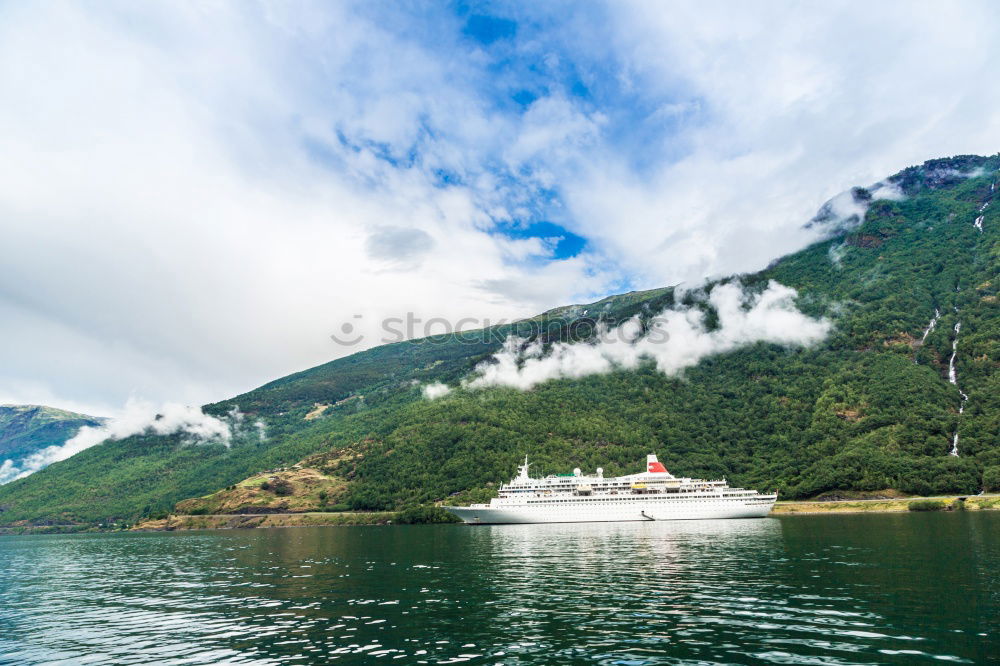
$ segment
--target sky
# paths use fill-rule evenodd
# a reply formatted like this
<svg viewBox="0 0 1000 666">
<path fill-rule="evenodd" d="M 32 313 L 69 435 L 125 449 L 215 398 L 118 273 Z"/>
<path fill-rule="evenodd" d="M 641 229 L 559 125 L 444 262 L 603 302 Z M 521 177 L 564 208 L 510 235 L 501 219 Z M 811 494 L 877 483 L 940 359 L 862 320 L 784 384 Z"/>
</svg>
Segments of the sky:
<svg viewBox="0 0 1000 666">
<path fill-rule="evenodd" d="M 664 3 L 613 1 L 533 3 L 311 2 L 150 2 L 0 3 L 0 333 L 0 403 L 38 403 L 114 416 L 131 400 L 197 405 L 235 395 L 273 379 L 380 343 L 385 318 L 420 319 L 408 332 L 417 335 L 466 317 L 466 326 L 515 318 L 628 290 L 699 283 L 707 277 L 756 270 L 816 239 L 802 226 L 825 201 L 853 185 L 867 185 L 925 159 L 967 153 L 994 154 L 1000 146 L 1000 88 L 992 84 L 1000 37 L 1000 6 L 990 2 Z"/>
</svg>

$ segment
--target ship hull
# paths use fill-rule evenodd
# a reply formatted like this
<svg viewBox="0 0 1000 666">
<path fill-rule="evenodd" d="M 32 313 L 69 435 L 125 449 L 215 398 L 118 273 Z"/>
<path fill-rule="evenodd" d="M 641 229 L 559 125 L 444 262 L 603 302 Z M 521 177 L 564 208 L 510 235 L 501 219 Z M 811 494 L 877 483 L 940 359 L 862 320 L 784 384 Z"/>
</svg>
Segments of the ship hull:
<svg viewBox="0 0 1000 666">
<path fill-rule="evenodd" d="M 468 524 L 520 524 L 588 522 L 611 522 L 751 518 L 760 518 L 768 515 L 776 499 L 772 496 L 759 496 L 750 499 L 706 498 L 692 498 L 661 500 L 626 500 L 618 499 L 605 502 L 567 503 L 560 506 L 547 505 L 533 506 L 521 504 L 493 505 L 462 507 L 442 507 Z"/>
</svg>

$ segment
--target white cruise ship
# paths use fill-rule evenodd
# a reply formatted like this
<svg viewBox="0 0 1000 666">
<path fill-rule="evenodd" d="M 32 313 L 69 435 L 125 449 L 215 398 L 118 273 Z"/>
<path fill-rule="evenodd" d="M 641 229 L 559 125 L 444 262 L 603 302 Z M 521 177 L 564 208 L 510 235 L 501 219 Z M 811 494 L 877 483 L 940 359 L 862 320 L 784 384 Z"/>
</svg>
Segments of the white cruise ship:
<svg viewBox="0 0 1000 666">
<path fill-rule="evenodd" d="M 597 468 L 595 476 L 583 476 L 579 468 L 571 475 L 553 475 L 538 479 L 529 477 L 527 457 L 510 483 L 501 485 L 498 495 L 487 504 L 475 504 L 463 507 L 447 506 L 442 507 L 469 524 L 549 523 L 738 518 L 764 517 L 769 513 L 777 498 L 777 494 L 762 494 L 757 491 L 729 487 L 726 482 L 674 477 L 654 455 L 648 455 L 646 472 L 618 477 L 604 477 L 602 468 Z"/>
</svg>

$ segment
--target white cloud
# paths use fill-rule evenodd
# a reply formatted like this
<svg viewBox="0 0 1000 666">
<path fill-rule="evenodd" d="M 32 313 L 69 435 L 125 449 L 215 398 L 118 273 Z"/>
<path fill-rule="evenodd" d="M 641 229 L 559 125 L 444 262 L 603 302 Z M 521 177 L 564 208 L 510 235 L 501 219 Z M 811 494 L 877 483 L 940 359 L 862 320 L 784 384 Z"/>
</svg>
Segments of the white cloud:
<svg viewBox="0 0 1000 666">
<path fill-rule="evenodd" d="M 544 350 L 539 342 L 528 344 L 516 337 L 508 338 L 503 349 L 476 369 L 476 375 L 464 383 L 468 388 L 507 386 L 525 390 L 552 379 L 578 378 L 619 369 L 634 369 L 644 360 L 651 360 L 661 372 L 671 376 L 695 365 L 704 358 L 758 342 L 767 342 L 791 346 L 808 346 L 821 341 L 828 333 L 831 324 L 826 320 L 808 317 L 797 310 L 794 304 L 795 291 L 773 281 L 759 295 L 745 295 L 738 284 L 726 284 L 713 287 L 708 300 L 718 313 L 718 327 L 711 331 L 706 329 L 702 312 L 694 308 L 668 309 L 652 319 L 644 334 L 638 319 L 629 320 L 617 328 L 602 332 L 595 343 L 556 343 Z"/>
<path fill-rule="evenodd" d="M 758 269 L 775 257 L 798 249 L 815 237 L 801 227 L 825 200 L 856 185 L 867 186 L 904 167 L 931 158 L 963 153 L 994 153 L 1000 143 L 1000 121 L 992 111 L 1000 101 L 1000 91 L 984 84 L 993 66 L 992 41 L 999 19 L 990 2 L 968 2 L 946 8 L 927 2 L 884 2 L 860 11 L 856 4 L 772 2 L 765 5 L 699 1 L 664 4 L 644 2 L 608 3 L 609 42 L 602 54 L 610 54 L 631 86 L 654 111 L 630 119 L 644 128 L 650 151 L 664 155 L 638 170 L 632 167 L 633 155 L 606 144 L 590 148 L 564 180 L 574 230 L 635 271 L 636 286 L 648 287 Z M 669 123 L 655 108 L 694 109 L 676 131 L 655 131 Z M 656 108 L 657 99 L 673 101 Z"/>
<path fill-rule="evenodd" d="M 534 290 L 491 292 L 488 285 L 521 282 L 542 271 L 517 260 L 548 251 L 540 241 L 509 241 L 486 234 L 491 215 L 502 215 L 503 184 L 490 183 L 489 172 L 471 162 L 463 176 L 476 175 L 476 183 L 436 188 L 431 175 L 437 166 L 462 167 L 475 143 L 498 145 L 508 123 L 462 85 L 465 74 L 419 45 L 387 33 L 345 8 L 326 6 L 299 15 L 274 6 L 263 16 L 236 4 L 185 8 L 156 5 L 10 7 L 0 28 L 0 93 L 9 102 L 0 109 L 0 246 L 11 250 L 0 267 L 0 310 L 7 311 L 4 349 L 0 351 L 0 392 L 14 399 L 26 381 L 34 381 L 60 405 L 75 400 L 108 412 L 130 394 L 202 404 L 358 349 L 334 346 L 327 335 L 358 313 L 365 340 L 376 340 L 381 318 L 413 311 L 420 317 L 518 317 L 603 288 L 604 280 L 581 262 L 569 264 L 571 280 L 537 281 Z M 376 156 L 383 145 L 398 157 L 420 141 L 424 164 L 399 168 Z M 447 140 L 430 140 L 423 126 L 451 132 Z M 408 238 L 411 254 L 393 262 L 385 252 L 403 251 Z M 394 230 L 394 240 L 376 236 L 384 229 Z M 362 146 L 342 146 L 340 134 Z"/>
<path fill-rule="evenodd" d="M 859 10 L 852 4 L 613 3 L 566 11 L 563 5 L 520 5 L 518 38 L 502 52 L 461 40 L 462 18 L 437 8 L 424 27 L 407 24 L 426 12 L 387 11 L 369 3 L 231 4 L 16 4 L 5 7 L 0 31 L 0 230 L 0 308 L 5 338 L 0 354 L 0 396 L 9 401 L 88 405 L 88 411 L 109 412 L 131 394 L 194 405 L 217 399 L 357 349 L 332 345 L 328 336 L 347 321 L 372 343 L 385 316 L 515 318 L 618 289 L 651 287 L 758 268 L 817 237 L 801 227 L 829 197 L 930 157 L 995 150 L 1000 143 L 999 90 L 990 85 L 996 15 L 989 3 L 967 2 L 944 9 L 933 3 L 887 2 Z M 495 222 L 547 216 L 588 240 L 584 255 L 552 262 L 553 244 L 536 239 L 512 240 L 490 233 Z M 531 60 L 533 100 L 521 109 L 507 100 L 520 83 L 504 64 L 519 57 Z M 541 13 L 546 33 L 526 26 Z"/>
<path fill-rule="evenodd" d="M 905 195 L 898 185 L 887 182 L 879 182 L 870 189 L 874 199 L 879 199 L 893 201 L 900 201 L 905 199 Z"/>
<path fill-rule="evenodd" d="M 5 460 L 0 469 L 0 485 L 29 475 L 53 463 L 64 460 L 82 451 L 109 440 L 116 440 L 139 434 L 152 434 L 161 435 L 182 434 L 186 443 L 218 443 L 228 447 L 233 436 L 241 431 L 244 419 L 242 414 L 235 410 L 223 419 L 204 414 L 200 408 L 171 403 L 166 404 L 157 409 L 152 404 L 130 399 L 121 415 L 100 426 L 84 426 L 74 436 L 61 445 L 47 447 L 21 460 Z M 259 438 L 264 439 L 262 424 L 255 424 Z"/>
<path fill-rule="evenodd" d="M 423 387 L 422 391 L 424 398 L 431 400 L 447 395 L 452 390 L 446 385 L 439 382 L 434 382 Z"/>
</svg>

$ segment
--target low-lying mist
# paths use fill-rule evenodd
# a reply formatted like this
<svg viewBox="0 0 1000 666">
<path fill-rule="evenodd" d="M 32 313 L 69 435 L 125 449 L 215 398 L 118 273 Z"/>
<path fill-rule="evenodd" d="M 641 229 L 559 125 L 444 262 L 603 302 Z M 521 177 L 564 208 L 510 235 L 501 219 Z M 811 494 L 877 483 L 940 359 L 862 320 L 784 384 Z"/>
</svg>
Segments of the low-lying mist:
<svg viewBox="0 0 1000 666">
<path fill-rule="evenodd" d="M 76 435 L 61 445 L 46 447 L 18 461 L 6 460 L 0 466 L 0 485 L 29 475 L 53 463 L 64 460 L 82 451 L 108 440 L 118 440 L 137 435 L 182 435 L 182 441 L 186 444 L 220 444 L 229 447 L 233 437 L 245 431 L 244 415 L 235 409 L 224 417 L 220 418 L 205 414 L 200 408 L 173 403 L 168 403 L 158 408 L 149 403 L 132 399 L 126 404 L 123 414 L 98 427 L 85 426 L 78 431 Z M 253 436 L 265 438 L 264 423 L 255 422 Z"/>
<path fill-rule="evenodd" d="M 749 293 L 738 283 L 716 285 L 708 294 L 708 303 L 718 315 L 717 325 L 709 328 L 704 311 L 696 307 L 673 307 L 645 322 L 635 317 L 614 328 L 599 331 L 596 342 L 556 343 L 546 348 L 539 341 L 529 342 L 517 337 L 508 337 L 502 349 L 476 368 L 473 376 L 463 382 L 463 386 L 471 389 L 494 386 L 505 386 L 525 390 L 552 379 L 575 378 L 609 372 L 616 369 L 634 369 L 644 361 L 652 361 L 662 373 L 673 376 L 694 365 L 704 358 L 758 342 L 767 342 L 790 346 L 808 346 L 823 340 L 832 326 L 828 319 L 809 317 L 798 310 L 794 304 L 795 290 L 771 280 L 763 293 Z M 449 393 L 448 387 L 438 382 L 424 387 L 424 396 L 430 400 Z"/>
</svg>

